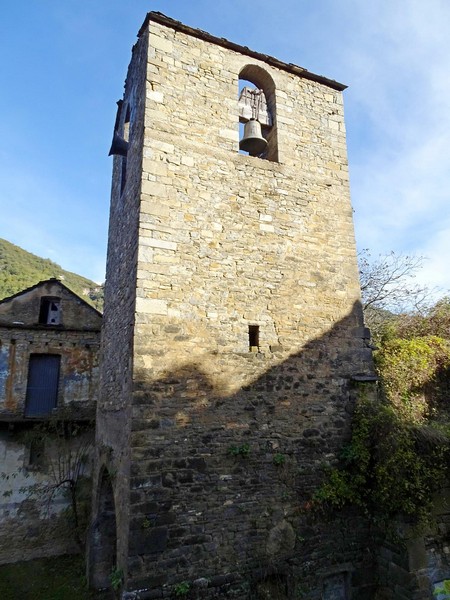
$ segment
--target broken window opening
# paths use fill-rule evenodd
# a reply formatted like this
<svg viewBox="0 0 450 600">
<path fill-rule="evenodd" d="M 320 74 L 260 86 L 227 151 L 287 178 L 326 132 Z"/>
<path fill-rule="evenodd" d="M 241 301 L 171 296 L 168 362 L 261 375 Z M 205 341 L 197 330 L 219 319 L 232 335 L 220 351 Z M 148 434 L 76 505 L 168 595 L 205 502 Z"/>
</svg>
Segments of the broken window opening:
<svg viewBox="0 0 450 600">
<path fill-rule="evenodd" d="M 39 317 L 39 324 L 50 325 L 57 325 L 61 324 L 61 299 L 57 297 L 42 297 L 41 299 Z"/>
</svg>

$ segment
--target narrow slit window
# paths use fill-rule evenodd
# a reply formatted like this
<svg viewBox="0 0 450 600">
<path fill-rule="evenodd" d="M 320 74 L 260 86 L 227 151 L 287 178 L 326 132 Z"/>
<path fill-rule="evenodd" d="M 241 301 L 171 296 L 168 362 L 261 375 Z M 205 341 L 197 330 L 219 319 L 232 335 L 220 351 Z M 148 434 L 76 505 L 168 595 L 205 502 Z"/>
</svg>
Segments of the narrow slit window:
<svg viewBox="0 0 450 600">
<path fill-rule="evenodd" d="M 257 325 L 249 325 L 249 331 L 248 329 L 249 339 L 249 347 L 250 351 L 255 351 L 259 349 L 259 326 Z"/>
</svg>

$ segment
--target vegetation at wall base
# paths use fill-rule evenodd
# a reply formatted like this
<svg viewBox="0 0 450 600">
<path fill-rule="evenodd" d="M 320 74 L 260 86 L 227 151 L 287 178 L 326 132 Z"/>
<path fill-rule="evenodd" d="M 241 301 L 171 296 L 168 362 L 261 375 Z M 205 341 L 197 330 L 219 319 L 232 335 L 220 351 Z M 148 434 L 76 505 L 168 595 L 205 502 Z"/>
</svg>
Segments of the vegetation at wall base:
<svg viewBox="0 0 450 600">
<path fill-rule="evenodd" d="M 450 436 L 429 425 L 417 425 L 405 422 L 387 402 L 375 403 L 371 400 L 361 399 L 356 408 L 353 424 L 352 439 L 342 452 L 340 468 L 330 470 L 324 483 L 315 494 L 314 505 L 323 508 L 341 508 L 347 505 L 357 505 L 379 525 L 387 529 L 396 517 L 402 516 L 418 526 L 426 524 L 430 517 L 434 493 L 443 485 L 448 475 L 448 465 L 450 442 Z"/>
<path fill-rule="evenodd" d="M 87 591 L 85 572 L 85 558 L 81 555 L 66 555 L 57 557 L 51 557 L 29 561 L 0 566 L 0 599 L 5 600 L 16 600 L 20 598 L 28 600 L 107 600 L 111 596 L 104 593 Z"/>
</svg>

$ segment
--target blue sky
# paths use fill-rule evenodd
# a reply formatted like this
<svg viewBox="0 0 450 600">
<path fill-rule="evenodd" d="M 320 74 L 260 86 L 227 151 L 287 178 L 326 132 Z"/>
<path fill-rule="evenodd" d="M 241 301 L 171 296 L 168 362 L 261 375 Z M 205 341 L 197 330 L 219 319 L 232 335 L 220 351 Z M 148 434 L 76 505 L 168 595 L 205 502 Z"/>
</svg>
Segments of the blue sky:
<svg viewBox="0 0 450 600">
<path fill-rule="evenodd" d="M 2 138 L 0 149 L 1 210 L 0 236 L 34 253 L 52 259 L 65 268 L 102 282 L 104 276 L 111 170 L 108 154 L 117 102 L 121 96 L 132 45 L 147 12 L 154 9 L 183 22 L 349 85 L 344 93 L 352 195 L 358 248 L 370 248 L 373 256 L 393 251 L 427 256 L 427 261 L 418 279 L 445 292 L 450 288 L 450 67 L 450 2 L 446 0 L 313 0 L 279 0 L 275 3 L 262 0 L 163 0 L 159 1 L 129 0 L 18 0 L 4 4 L 0 21 L 1 78 L 0 119 Z"/>
</svg>

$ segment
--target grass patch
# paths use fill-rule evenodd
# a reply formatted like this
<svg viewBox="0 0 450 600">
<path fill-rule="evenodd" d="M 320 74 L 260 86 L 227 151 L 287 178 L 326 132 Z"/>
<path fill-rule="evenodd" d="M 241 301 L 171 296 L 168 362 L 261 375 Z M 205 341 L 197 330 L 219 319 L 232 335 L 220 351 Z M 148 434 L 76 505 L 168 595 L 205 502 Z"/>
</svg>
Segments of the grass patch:
<svg viewBox="0 0 450 600">
<path fill-rule="evenodd" d="M 46 558 L 0 566 L 0 600 L 16 600 L 20 598 L 27 600 L 107 600 L 111 596 L 87 590 L 84 557 L 77 555 L 66 555 L 64 556 Z"/>
</svg>

